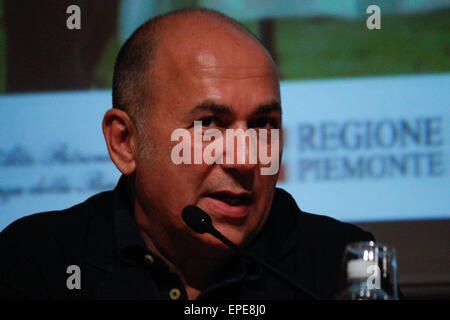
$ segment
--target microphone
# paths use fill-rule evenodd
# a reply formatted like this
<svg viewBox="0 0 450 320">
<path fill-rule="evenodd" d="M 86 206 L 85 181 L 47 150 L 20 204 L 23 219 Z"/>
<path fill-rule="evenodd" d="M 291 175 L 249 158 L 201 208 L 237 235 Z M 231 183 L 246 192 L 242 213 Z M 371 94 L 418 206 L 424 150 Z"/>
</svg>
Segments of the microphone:
<svg viewBox="0 0 450 320">
<path fill-rule="evenodd" d="M 208 233 L 221 241 L 242 256 L 246 257 L 256 262 L 274 275 L 279 279 L 282 280 L 300 292 L 308 298 L 315 300 L 319 300 L 319 298 L 308 290 L 274 268 L 256 256 L 242 249 L 224 236 L 213 226 L 211 218 L 206 212 L 195 206 L 191 205 L 184 208 L 182 212 L 182 217 L 187 226 L 197 233 L 203 234 L 204 233 Z"/>
</svg>

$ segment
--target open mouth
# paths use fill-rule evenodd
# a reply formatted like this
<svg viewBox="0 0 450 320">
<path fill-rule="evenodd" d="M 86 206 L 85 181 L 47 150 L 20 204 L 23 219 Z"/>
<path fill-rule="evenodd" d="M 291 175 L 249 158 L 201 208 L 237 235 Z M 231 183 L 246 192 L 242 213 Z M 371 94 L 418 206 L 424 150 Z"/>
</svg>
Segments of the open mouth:
<svg viewBox="0 0 450 320">
<path fill-rule="evenodd" d="M 230 206 L 249 206 L 253 201 L 252 202 L 252 197 L 249 195 L 234 195 L 227 193 L 217 192 L 219 193 L 214 193 L 207 195 L 210 197 L 221 201 L 225 203 Z"/>
</svg>

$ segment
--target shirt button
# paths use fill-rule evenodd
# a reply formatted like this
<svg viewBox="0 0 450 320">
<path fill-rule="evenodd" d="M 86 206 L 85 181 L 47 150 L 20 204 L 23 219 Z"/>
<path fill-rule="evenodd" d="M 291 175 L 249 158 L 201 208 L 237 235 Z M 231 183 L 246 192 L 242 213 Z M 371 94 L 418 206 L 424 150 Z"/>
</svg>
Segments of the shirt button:
<svg viewBox="0 0 450 320">
<path fill-rule="evenodd" d="M 180 298 L 181 294 L 180 290 L 176 288 L 172 288 L 174 289 L 171 289 L 169 293 L 169 297 L 173 300 L 178 300 Z"/>
<path fill-rule="evenodd" d="M 155 260 L 153 256 L 149 254 L 146 254 L 144 257 L 145 261 L 149 264 L 153 264 Z"/>
</svg>

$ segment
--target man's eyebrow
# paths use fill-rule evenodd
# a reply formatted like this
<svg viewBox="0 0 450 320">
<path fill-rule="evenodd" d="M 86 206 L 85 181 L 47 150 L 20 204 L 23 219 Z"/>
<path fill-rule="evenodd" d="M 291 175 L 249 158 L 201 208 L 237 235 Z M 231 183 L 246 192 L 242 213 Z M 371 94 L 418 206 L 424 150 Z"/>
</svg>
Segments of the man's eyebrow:
<svg viewBox="0 0 450 320">
<path fill-rule="evenodd" d="M 230 106 L 209 101 L 204 101 L 192 109 L 189 113 L 192 117 L 203 112 L 210 112 L 214 114 L 231 115 L 233 112 Z M 275 111 L 280 113 L 281 116 L 282 111 L 280 103 L 276 101 L 271 101 L 273 102 L 266 103 L 259 105 L 253 113 L 252 112 L 253 116 L 258 116 L 270 113 Z"/>
<path fill-rule="evenodd" d="M 253 114 L 256 115 L 261 115 L 270 113 L 275 111 L 280 113 L 281 116 L 282 112 L 282 109 L 280 103 L 276 101 L 275 101 L 265 104 L 259 105 L 256 109 Z"/>
<path fill-rule="evenodd" d="M 233 113 L 231 107 L 227 105 L 222 104 L 218 104 L 210 101 L 204 101 L 195 107 L 189 112 L 191 115 L 195 115 L 205 111 L 208 111 L 215 114 L 222 114 L 229 115 Z"/>
</svg>

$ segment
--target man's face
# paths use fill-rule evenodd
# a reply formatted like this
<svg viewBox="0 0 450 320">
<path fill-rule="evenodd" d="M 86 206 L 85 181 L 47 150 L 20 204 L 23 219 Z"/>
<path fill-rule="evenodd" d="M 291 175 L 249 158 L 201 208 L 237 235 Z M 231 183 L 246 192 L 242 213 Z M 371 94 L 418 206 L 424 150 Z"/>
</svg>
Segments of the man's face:
<svg viewBox="0 0 450 320">
<path fill-rule="evenodd" d="M 225 246 L 208 234 L 198 235 L 189 230 L 181 218 L 183 207 L 194 204 L 209 213 L 216 228 L 237 245 L 245 245 L 256 235 L 263 225 L 269 213 L 278 174 L 261 175 L 260 164 L 250 164 L 247 157 L 245 164 L 230 163 L 220 164 L 175 164 L 171 159 L 172 150 L 179 142 L 170 140 L 174 130 L 182 128 L 188 130 L 192 139 L 191 154 L 194 158 L 194 121 L 202 121 L 202 132 L 212 128 L 220 130 L 225 135 L 225 129 L 232 129 L 280 129 L 281 140 L 281 115 L 278 76 L 272 62 L 258 44 L 239 34 L 228 37 L 219 43 L 206 39 L 192 40 L 180 50 L 180 44 L 174 40 L 159 48 L 155 76 L 158 80 L 153 89 L 156 94 L 149 109 L 141 135 L 140 148 L 145 150 L 137 158 L 136 185 L 138 205 L 144 214 L 146 221 L 137 222 L 144 225 L 156 246 L 164 247 L 169 255 L 181 247 L 193 254 L 223 255 Z M 275 146 L 270 144 L 269 134 L 268 149 L 278 153 L 281 160 L 281 141 Z M 211 142 L 202 142 L 203 150 Z M 227 151 L 224 145 L 224 160 Z"/>
</svg>

